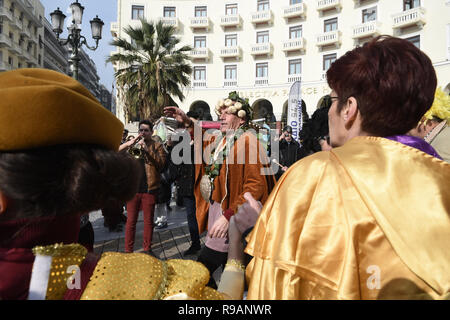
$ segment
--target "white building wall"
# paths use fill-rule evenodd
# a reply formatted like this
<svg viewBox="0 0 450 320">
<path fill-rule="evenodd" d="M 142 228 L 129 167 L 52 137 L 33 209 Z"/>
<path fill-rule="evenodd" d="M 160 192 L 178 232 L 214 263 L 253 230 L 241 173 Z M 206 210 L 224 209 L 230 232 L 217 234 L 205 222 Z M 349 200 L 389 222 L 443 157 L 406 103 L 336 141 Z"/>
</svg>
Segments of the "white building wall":
<svg viewBox="0 0 450 320">
<path fill-rule="evenodd" d="M 450 83 L 450 41 L 448 37 L 450 21 L 450 6 L 445 0 L 421 0 L 420 16 L 419 23 L 400 29 L 394 29 L 394 15 L 403 14 L 403 0 L 303 0 L 304 16 L 288 19 L 284 17 L 284 9 L 290 6 L 289 0 L 269 0 L 272 18 L 269 23 L 255 25 L 251 20 L 252 13 L 257 11 L 257 0 L 118 0 L 118 21 L 111 24 L 112 32 L 121 37 L 125 36 L 122 28 L 128 25 L 140 26 L 139 20 L 131 21 L 132 5 L 143 5 L 145 18 L 149 20 L 158 21 L 163 15 L 163 7 L 168 6 L 176 6 L 176 16 L 178 23 L 178 36 L 182 38 L 181 44 L 194 45 L 194 36 L 206 36 L 206 44 L 209 51 L 209 57 L 206 61 L 196 60 L 192 61 L 193 66 L 206 66 L 206 87 L 192 87 L 185 90 L 186 99 L 182 102 L 176 101 L 182 109 L 187 110 L 197 101 L 205 101 L 210 107 L 214 119 L 214 106 L 219 99 L 228 96 L 228 92 L 236 90 L 253 103 L 261 99 L 269 100 L 273 106 L 273 111 L 277 120 L 281 120 L 284 105 L 287 101 L 290 87 L 292 83 L 288 81 L 288 59 L 302 59 L 302 94 L 310 115 L 314 112 L 321 97 L 330 92 L 323 75 L 323 55 L 336 53 L 338 58 L 362 42 L 367 41 L 370 37 L 358 40 L 352 38 L 354 27 L 362 23 L 362 11 L 368 8 L 377 7 L 377 32 L 370 35 L 387 34 L 405 38 L 420 35 L 420 48 L 429 55 L 435 66 L 438 77 L 438 85 L 444 88 Z M 317 36 L 324 33 L 324 20 L 338 17 L 339 40 L 335 46 L 318 47 Z M 304 51 L 283 52 L 283 42 L 289 39 L 289 27 L 302 24 L 304 42 Z M 273 48 L 271 56 L 252 56 L 251 51 L 252 44 L 256 43 L 256 32 L 269 30 L 269 40 Z M 225 34 L 237 33 L 238 45 L 241 49 L 241 54 L 238 60 L 220 58 L 220 50 L 225 44 Z M 223 28 L 220 23 L 221 16 L 225 15 L 225 4 L 238 3 L 238 13 L 241 18 L 241 26 L 237 28 Z M 191 29 L 190 18 L 194 17 L 195 6 L 206 6 L 209 23 L 209 29 Z M 237 87 L 224 87 L 224 66 L 228 64 L 237 64 Z M 256 63 L 268 62 L 268 86 L 255 86 Z M 318 6 L 327 2 L 337 3 L 336 7 L 326 11 L 318 10 Z M 120 99 L 117 100 L 117 110 L 119 119 L 124 119 Z"/>
</svg>

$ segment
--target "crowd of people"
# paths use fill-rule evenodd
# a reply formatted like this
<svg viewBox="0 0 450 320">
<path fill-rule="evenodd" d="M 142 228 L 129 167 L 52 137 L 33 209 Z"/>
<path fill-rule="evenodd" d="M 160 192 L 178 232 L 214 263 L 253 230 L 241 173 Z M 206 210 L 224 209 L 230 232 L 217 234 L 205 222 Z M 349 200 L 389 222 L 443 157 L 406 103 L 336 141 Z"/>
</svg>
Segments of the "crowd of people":
<svg viewBox="0 0 450 320">
<path fill-rule="evenodd" d="M 177 128 L 166 144 L 155 136 L 153 122 L 140 120 L 137 136 L 128 137 L 122 123 L 108 111 L 78 82 L 57 72 L 41 69 L 20 69 L 0 74 L 0 280 L 0 299 L 244 299 L 448 299 L 450 294 L 450 257 L 447 252 L 450 241 L 450 128 L 450 97 L 437 87 L 436 73 L 428 56 L 406 40 L 382 35 L 348 52 L 333 63 L 326 74 L 331 94 L 323 98 L 318 109 L 305 122 L 298 141 L 292 138 L 292 127 L 286 126 L 275 141 L 280 149 L 277 155 L 268 151 L 255 133 L 250 102 L 233 91 L 215 106 L 221 129 L 213 131 L 201 126 L 198 114 L 172 106 L 164 107 L 165 116 L 176 120 Z M 179 203 L 186 208 L 191 244 L 185 255 L 198 254 L 197 260 L 159 260 L 152 252 L 155 205 L 166 204 L 172 182 L 177 184 Z M 98 257 L 92 251 L 92 228 L 86 218 L 92 210 L 102 210 L 106 227 L 116 231 L 125 222 L 125 252 L 107 252 Z M 137 218 L 142 208 L 144 218 L 143 253 L 134 253 Z M 218 269 L 222 270 L 218 284 L 212 276 Z M 204 247 L 200 242 L 201 234 L 206 234 Z"/>
</svg>

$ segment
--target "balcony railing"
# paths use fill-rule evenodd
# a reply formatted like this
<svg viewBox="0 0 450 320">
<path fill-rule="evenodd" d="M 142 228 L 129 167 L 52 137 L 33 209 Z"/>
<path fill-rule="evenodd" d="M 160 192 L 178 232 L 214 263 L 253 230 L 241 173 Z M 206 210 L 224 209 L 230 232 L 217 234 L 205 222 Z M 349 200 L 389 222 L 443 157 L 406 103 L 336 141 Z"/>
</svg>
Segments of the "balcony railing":
<svg viewBox="0 0 450 320">
<path fill-rule="evenodd" d="M 220 50 L 220 57 L 224 58 L 235 57 L 239 57 L 241 53 L 240 51 L 241 51 L 239 46 L 232 46 L 230 47 L 222 47 Z"/>
<path fill-rule="evenodd" d="M 293 83 L 297 81 L 301 81 L 302 79 L 302 78 L 301 74 L 297 74 L 293 75 L 289 75 L 288 78 L 288 83 Z"/>
<path fill-rule="evenodd" d="M 306 13 L 306 7 L 304 3 L 298 3 L 300 4 L 296 4 L 288 6 L 283 8 L 283 17 L 286 18 L 292 18 L 304 16 Z"/>
<path fill-rule="evenodd" d="M 161 17 L 160 19 L 164 25 L 171 26 L 178 28 L 179 24 L 178 18 L 176 17 Z"/>
<path fill-rule="evenodd" d="M 318 35 L 316 39 L 317 40 L 316 45 L 320 47 L 334 44 L 338 44 L 340 41 L 339 31 L 337 30 L 332 31 L 328 32 Z"/>
<path fill-rule="evenodd" d="M 378 21 L 371 21 L 353 27 L 352 39 L 353 38 L 355 39 L 367 37 L 375 35 L 380 34 L 379 28 L 380 28 L 381 23 Z"/>
<path fill-rule="evenodd" d="M 20 32 L 21 35 L 24 35 L 30 38 L 31 36 L 31 31 L 27 28 L 23 28 Z"/>
<path fill-rule="evenodd" d="M 266 77 L 262 77 L 260 78 L 256 78 L 255 81 L 255 85 L 258 86 L 263 86 L 268 85 L 268 78 Z"/>
<path fill-rule="evenodd" d="M 224 80 L 224 85 L 222 86 L 227 87 L 237 87 L 237 80 Z"/>
<path fill-rule="evenodd" d="M 336 8 L 340 8 L 341 6 L 341 0 L 318 0 L 317 3 L 317 9 L 318 11 L 322 11 L 331 9 Z"/>
<path fill-rule="evenodd" d="M 209 18 L 207 17 L 194 17 L 190 18 L 190 26 L 192 29 L 201 28 L 209 28 Z"/>
<path fill-rule="evenodd" d="M 197 88 L 203 88 L 207 87 L 207 85 L 206 80 L 193 80 L 192 83 L 192 87 Z"/>
<path fill-rule="evenodd" d="M 10 26 L 13 28 L 17 30 L 21 30 L 22 28 L 22 22 L 16 17 L 15 16 L 11 22 L 10 21 Z"/>
<path fill-rule="evenodd" d="M 272 54 L 273 47 L 271 43 L 270 42 L 268 43 L 261 43 L 253 44 L 251 47 L 251 54 L 254 55 L 268 55 Z"/>
<path fill-rule="evenodd" d="M 11 39 L 4 34 L 0 34 L 0 47 L 3 46 L 9 46 L 7 47 L 11 46 Z"/>
<path fill-rule="evenodd" d="M 326 72 L 328 71 L 322 71 L 320 79 L 322 81 L 326 81 Z"/>
<path fill-rule="evenodd" d="M 236 14 L 232 15 L 225 15 L 221 16 L 220 23 L 221 26 L 224 27 L 238 26 L 241 22 L 240 15 Z"/>
<path fill-rule="evenodd" d="M 113 37 L 117 37 L 119 32 L 119 23 L 117 22 L 111 22 L 110 28 L 111 34 Z"/>
<path fill-rule="evenodd" d="M 207 48 L 194 48 L 194 49 L 190 51 L 189 56 L 193 59 L 208 59 L 209 57 L 209 49 Z"/>
<path fill-rule="evenodd" d="M 285 51 L 291 51 L 304 50 L 305 48 L 305 42 L 304 38 L 300 37 L 302 38 L 296 38 L 283 41 L 283 46 L 282 50 Z"/>
<path fill-rule="evenodd" d="M 2 7 L 0 7 L 0 17 L 2 17 L 6 18 L 10 21 L 13 21 L 14 18 L 10 11 L 6 8 Z"/>
<path fill-rule="evenodd" d="M 425 16 L 425 8 L 421 7 L 417 7 L 403 12 L 395 15 L 393 17 L 393 28 L 400 28 L 409 26 L 414 25 L 422 26 L 426 23 Z"/>
<path fill-rule="evenodd" d="M 8 47 L 9 51 L 10 51 L 14 53 L 19 56 L 22 56 L 23 54 L 23 50 L 17 43 L 13 42 L 11 42 L 11 44 L 9 48 Z"/>
<path fill-rule="evenodd" d="M 265 11 L 261 11 L 253 12 L 251 15 L 251 21 L 253 24 L 262 23 L 266 23 L 271 22 L 272 18 L 272 12 L 271 10 L 267 10 Z"/>
</svg>

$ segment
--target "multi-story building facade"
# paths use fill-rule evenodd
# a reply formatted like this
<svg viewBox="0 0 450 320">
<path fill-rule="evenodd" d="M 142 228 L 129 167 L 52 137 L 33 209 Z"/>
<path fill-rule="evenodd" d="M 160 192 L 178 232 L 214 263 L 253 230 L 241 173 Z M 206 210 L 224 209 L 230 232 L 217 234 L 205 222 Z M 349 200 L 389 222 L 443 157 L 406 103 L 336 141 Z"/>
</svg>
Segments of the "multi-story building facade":
<svg viewBox="0 0 450 320">
<path fill-rule="evenodd" d="M 60 45 L 55 33 L 53 32 L 52 27 L 50 23 L 47 19 L 44 19 L 44 68 L 54 70 L 62 73 L 67 74 L 69 70 L 69 61 L 68 63 L 69 56 L 68 52 L 66 48 Z"/>
<path fill-rule="evenodd" d="M 103 85 L 100 85 L 99 90 L 100 88 L 100 98 L 99 100 L 102 105 L 107 109 L 112 112 L 112 95 L 110 91 Z"/>
<path fill-rule="evenodd" d="M 33 67 L 42 67 L 43 63 L 44 43 L 43 45 L 44 31 L 43 24 L 44 8 L 39 0 L 0 0 L 0 71 L 4 71 L 18 68 Z"/>
<path fill-rule="evenodd" d="M 101 98 L 100 84 L 99 82 L 100 78 L 97 73 L 97 68 L 94 61 L 87 54 L 83 49 L 80 49 L 79 54 L 79 58 L 81 59 L 79 63 L 79 82 L 83 84 L 99 101 Z M 69 69 L 69 75 L 73 75 Z M 65 48 L 69 51 L 69 47 Z"/>
<path fill-rule="evenodd" d="M 315 109 L 322 96 L 330 92 L 325 76 L 326 71 L 332 63 L 346 52 L 378 35 L 387 34 L 410 40 L 430 57 L 436 69 L 439 86 L 450 92 L 450 1 L 444 0 L 245 0 L 118 0 L 118 21 L 110 23 L 113 36 L 128 38 L 122 29 L 128 25 L 140 26 L 140 17 L 155 21 L 161 20 L 176 27 L 182 45 L 189 44 L 194 48 L 191 53 L 193 69 L 191 86 L 185 90 L 186 99 L 182 102 L 177 101 L 178 105 L 185 110 L 197 108 L 212 115 L 217 100 L 227 96 L 228 92 L 236 90 L 244 97 L 248 97 L 254 108 L 256 118 L 263 117 L 268 114 L 280 121 L 286 117 L 289 91 L 293 81 L 302 80 L 302 96 L 310 115 Z M 121 102 L 117 100 L 117 116 L 124 121 Z"/>
</svg>

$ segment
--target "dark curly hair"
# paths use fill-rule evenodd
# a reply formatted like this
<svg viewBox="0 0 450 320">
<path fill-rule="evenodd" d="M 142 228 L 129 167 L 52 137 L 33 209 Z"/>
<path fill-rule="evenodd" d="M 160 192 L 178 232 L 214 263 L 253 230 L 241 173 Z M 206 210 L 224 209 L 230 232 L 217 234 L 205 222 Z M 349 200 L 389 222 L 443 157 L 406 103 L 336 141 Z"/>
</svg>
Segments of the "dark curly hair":
<svg viewBox="0 0 450 320">
<path fill-rule="evenodd" d="M 7 211 L 0 219 L 7 220 L 26 218 L 59 216 L 85 213 L 102 208 L 109 199 L 126 201 L 132 198 L 137 191 L 138 183 L 140 176 L 138 163 L 126 153 L 119 153 L 99 146 L 89 145 L 60 145 L 49 147 L 17 152 L 0 152 L 0 190 L 12 201 Z"/>
</svg>

